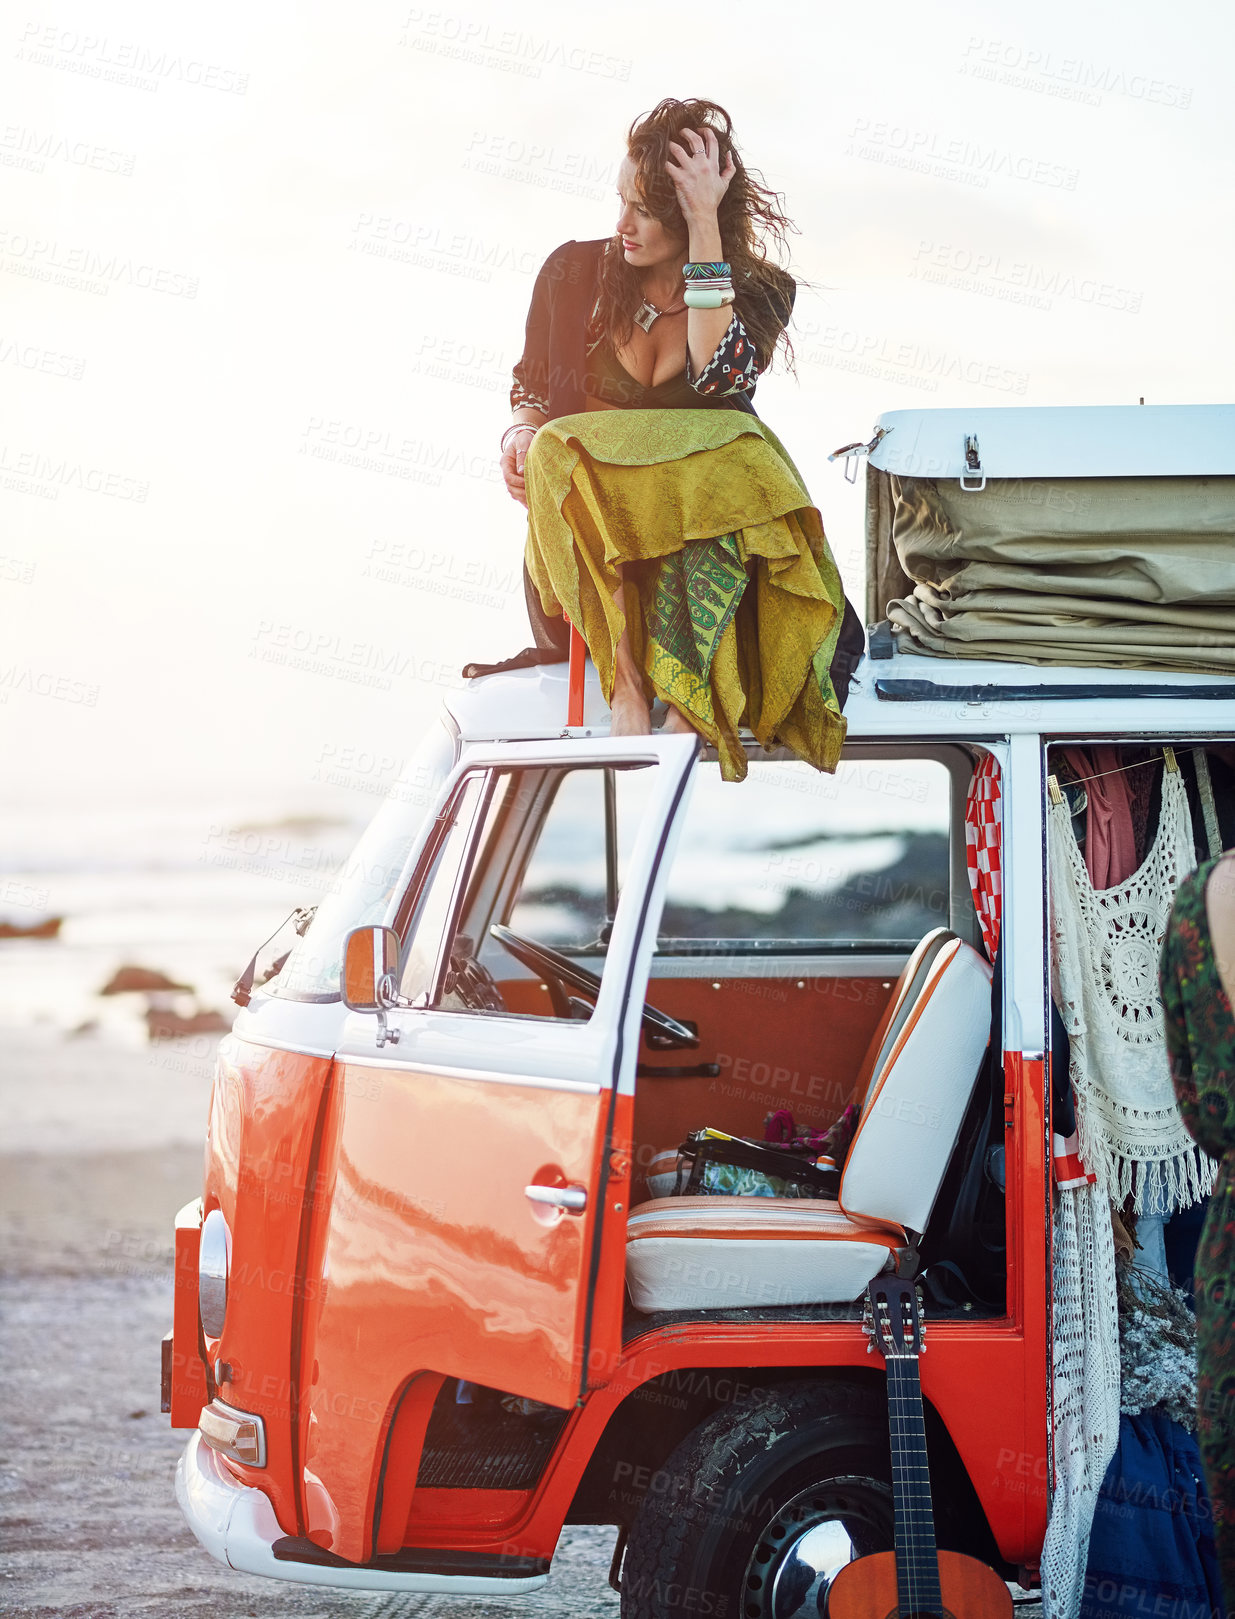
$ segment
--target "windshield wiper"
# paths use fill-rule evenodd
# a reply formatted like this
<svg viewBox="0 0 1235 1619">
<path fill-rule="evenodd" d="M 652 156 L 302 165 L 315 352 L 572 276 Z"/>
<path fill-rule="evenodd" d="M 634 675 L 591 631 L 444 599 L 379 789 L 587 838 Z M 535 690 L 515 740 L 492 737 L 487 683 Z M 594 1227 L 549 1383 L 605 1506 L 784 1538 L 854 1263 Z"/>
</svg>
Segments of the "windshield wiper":
<svg viewBox="0 0 1235 1619">
<path fill-rule="evenodd" d="M 251 960 L 233 985 L 230 998 L 241 1007 L 247 1007 L 251 1001 L 257 963 L 262 950 L 291 923 L 299 937 L 303 937 L 317 910 L 315 905 L 310 907 L 299 907 L 293 910 L 266 939 L 256 949 Z M 279 972 L 290 954 L 290 949 L 277 962 L 273 970 L 262 981 L 267 982 Z"/>
</svg>

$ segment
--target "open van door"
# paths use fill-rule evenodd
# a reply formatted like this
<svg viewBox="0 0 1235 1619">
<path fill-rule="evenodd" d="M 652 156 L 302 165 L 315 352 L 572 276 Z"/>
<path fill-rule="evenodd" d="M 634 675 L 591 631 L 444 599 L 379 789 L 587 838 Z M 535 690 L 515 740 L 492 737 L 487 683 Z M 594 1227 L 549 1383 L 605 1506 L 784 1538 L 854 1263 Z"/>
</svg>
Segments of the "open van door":
<svg viewBox="0 0 1235 1619">
<path fill-rule="evenodd" d="M 387 1012 L 384 1036 L 373 1013 L 351 1012 L 336 1056 L 314 1184 L 316 1209 L 305 1269 L 302 1352 L 305 1461 L 323 1483 L 324 1450 L 346 1453 L 340 1426 L 381 1424 L 409 1375 L 432 1371 L 566 1409 L 609 1374 L 620 1350 L 625 1219 L 629 1201 L 631 1111 L 641 1022 L 658 1022 L 662 1044 L 691 1046 L 691 1032 L 643 1005 L 671 847 L 697 751 L 696 738 L 657 737 L 477 745 L 446 783 L 436 819 L 390 919 L 401 937 L 398 1006 Z"/>
</svg>

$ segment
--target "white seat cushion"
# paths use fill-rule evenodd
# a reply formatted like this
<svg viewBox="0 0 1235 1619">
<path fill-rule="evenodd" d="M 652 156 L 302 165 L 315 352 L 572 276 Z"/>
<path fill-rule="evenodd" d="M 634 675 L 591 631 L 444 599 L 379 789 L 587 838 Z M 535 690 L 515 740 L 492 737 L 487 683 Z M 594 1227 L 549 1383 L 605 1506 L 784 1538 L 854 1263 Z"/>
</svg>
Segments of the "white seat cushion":
<svg viewBox="0 0 1235 1619">
<path fill-rule="evenodd" d="M 872 1082 L 883 1068 L 942 951 L 957 940 L 958 936 L 945 928 L 941 927 L 931 931 L 921 939 L 903 968 L 886 1010 L 886 1021 L 876 1032 L 877 1050 L 873 1041 L 866 1054 L 858 1080 L 858 1100 L 864 1102 Z"/>
<path fill-rule="evenodd" d="M 839 1187 L 839 1204 L 851 1215 L 894 1221 L 916 1232 L 925 1231 L 972 1094 L 990 1034 L 992 969 L 972 947 L 953 937 L 935 958 L 870 1084 Z"/>
<path fill-rule="evenodd" d="M 706 1310 L 759 1306 L 847 1302 L 857 1299 L 871 1278 L 883 1270 L 906 1241 L 904 1230 L 892 1223 L 846 1215 L 835 1202 L 811 1199 L 759 1198 L 714 1196 L 699 1198 L 664 1197 L 639 1206 L 629 1217 L 627 1231 L 627 1280 L 632 1302 L 639 1311 Z"/>
</svg>

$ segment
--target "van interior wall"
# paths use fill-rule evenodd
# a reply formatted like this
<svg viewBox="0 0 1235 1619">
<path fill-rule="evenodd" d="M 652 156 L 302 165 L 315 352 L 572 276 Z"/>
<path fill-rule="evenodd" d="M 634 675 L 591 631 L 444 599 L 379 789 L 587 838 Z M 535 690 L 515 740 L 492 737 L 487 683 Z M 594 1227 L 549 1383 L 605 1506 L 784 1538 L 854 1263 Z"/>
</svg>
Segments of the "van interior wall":
<svg viewBox="0 0 1235 1619">
<path fill-rule="evenodd" d="M 647 1069 L 715 1063 L 721 1071 L 714 1077 L 672 1077 L 643 1072 L 636 1085 L 633 1203 L 649 1197 L 642 1178 L 656 1153 L 675 1147 L 692 1131 L 707 1126 L 762 1140 L 767 1115 L 782 1108 L 791 1112 L 798 1126 L 826 1127 L 840 1116 L 849 1100 L 858 1069 L 896 980 L 896 972 L 878 978 L 802 977 L 652 978 L 648 996 L 659 1009 L 698 1026 L 701 1046 L 691 1051 L 656 1051 L 642 1041 L 638 1061 Z"/>
<path fill-rule="evenodd" d="M 799 977 L 651 978 L 648 995 L 653 1006 L 698 1027 L 701 1045 L 692 1050 L 655 1050 L 643 1038 L 637 1059 L 642 1069 L 717 1065 L 719 1075 L 678 1077 L 645 1073 L 637 1079 L 633 1151 L 632 1204 L 649 1199 L 643 1176 L 655 1154 L 677 1146 L 692 1131 L 707 1126 L 762 1140 L 766 1116 L 782 1108 L 791 1112 L 797 1125 L 824 1128 L 840 1116 L 849 1100 L 857 1072 L 894 986 L 900 962 L 880 977 Z M 547 990 L 529 979 L 498 980 L 498 989 L 511 1011 L 552 1015 Z"/>
</svg>

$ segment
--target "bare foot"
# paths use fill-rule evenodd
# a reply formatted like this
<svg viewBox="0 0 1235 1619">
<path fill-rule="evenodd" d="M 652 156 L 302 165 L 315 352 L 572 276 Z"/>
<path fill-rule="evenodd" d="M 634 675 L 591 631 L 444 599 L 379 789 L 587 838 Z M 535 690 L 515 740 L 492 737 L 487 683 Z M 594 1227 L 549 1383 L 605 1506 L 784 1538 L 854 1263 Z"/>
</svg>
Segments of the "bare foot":
<svg viewBox="0 0 1235 1619">
<path fill-rule="evenodd" d="M 640 691 L 621 691 L 615 687 L 611 709 L 610 736 L 643 736 L 652 734 L 650 710 Z"/>
<path fill-rule="evenodd" d="M 661 728 L 663 734 L 700 734 L 691 722 L 676 706 L 669 704 L 667 708 L 667 716 Z"/>
</svg>

